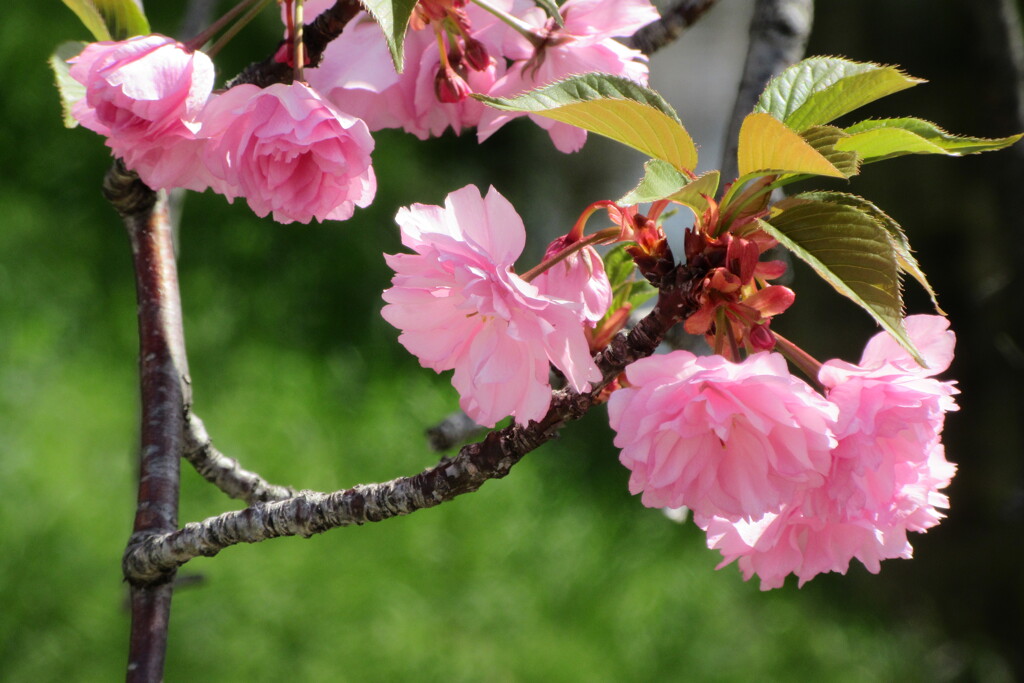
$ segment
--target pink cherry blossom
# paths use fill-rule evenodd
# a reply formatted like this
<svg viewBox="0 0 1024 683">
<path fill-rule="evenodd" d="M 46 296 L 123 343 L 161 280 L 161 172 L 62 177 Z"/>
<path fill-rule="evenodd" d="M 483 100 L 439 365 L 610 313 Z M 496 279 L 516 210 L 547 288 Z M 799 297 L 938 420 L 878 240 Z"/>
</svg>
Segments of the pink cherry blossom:
<svg viewBox="0 0 1024 683">
<path fill-rule="evenodd" d="M 593 328 L 604 316 L 612 302 L 612 291 L 601 257 L 593 247 L 587 246 L 573 253 L 536 277 L 531 281 L 543 294 L 580 303 L 580 321 Z M 563 236 L 553 241 L 548 247 L 544 257 L 545 261 L 555 256 L 569 246 L 568 236 Z"/>
<path fill-rule="evenodd" d="M 803 382 L 791 376 L 781 355 L 759 352 L 736 364 L 718 356 L 699 357 L 683 350 L 636 361 L 625 370 L 629 386 L 614 393 L 609 402 L 609 417 L 622 463 L 632 471 L 629 484 L 631 493 L 643 491 L 642 504 L 651 507 L 688 507 L 697 514 L 733 519 L 756 518 L 776 509 L 803 490 L 822 485 L 831 463 L 830 450 L 837 444 L 832 429 L 838 410 Z"/>
<path fill-rule="evenodd" d="M 441 135 L 449 126 L 458 134 L 465 128 L 476 126 L 485 109 L 484 105 L 469 97 L 453 102 L 438 100 L 437 74 L 445 74 L 433 24 L 407 31 L 404 47 L 405 58 L 403 74 L 396 73 L 379 26 L 368 15 L 360 14 L 347 25 L 341 36 L 329 45 L 320 66 L 306 71 L 306 77 L 311 86 L 321 91 L 341 109 L 364 118 L 372 131 L 400 127 L 421 139 Z M 472 54 L 466 56 L 478 62 L 484 53 L 496 56 L 485 68 L 477 69 L 464 62 L 450 65 L 461 82 L 450 79 L 445 85 L 456 82 L 460 94 L 487 93 L 506 68 L 500 50 L 510 29 L 494 16 L 471 3 L 463 9 L 472 29 L 472 35 L 467 47 Z M 513 0 L 496 0 L 490 4 L 503 11 L 510 11 Z M 453 89 L 445 87 L 441 92 L 446 93 Z"/>
<path fill-rule="evenodd" d="M 858 559 L 870 572 L 877 573 L 883 559 L 908 558 L 913 554 L 906 532 L 923 532 L 940 522 L 949 499 L 939 491 L 949 485 L 956 466 L 946 460 L 940 438 L 946 412 L 955 410 L 953 382 L 942 382 L 931 377 L 949 366 L 955 341 L 946 321 L 938 316 L 913 316 L 906 321 L 909 335 L 930 367 L 922 368 L 885 332 L 869 341 L 859 366 L 835 360 L 825 363 L 819 375 L 840 415 L 835 428 L 838 440 L 828 478 L 821 487 L 802 493 L 779 509 L 756 520 L 728 520 L 718 516 L 694 516 L 698 524 L 708 532 L 708 546 L 720 550 L 725 558 L 721 566 L 736 560 L 746 579 L 760 575 L 762 590 L 779 587 L 790 572 L 799 578 L 800 585 L 819 573 L 833 571 L 845 574 L 852 559 Z"/>
<path fill-rule="evenodd" d="M 232 199 L 242 195 L 256 214 L 262 217 L 272 212 L 276 221 L 307 223 L 311 220 L 345 220 L 353 214 L 355 206 L 366 207 L 372 200 L 377 188 L 370 157 L 375 143 L 362 120 L 339 111 L 303 83 L 275 84 L 263 89 L 250 85 L 239 85 L 211 99 L 202 116 L 202 136 L 208 139 L 202 157 L 215 178 L 214 189 Z"/>
<path fill-rule="evenodd" d="M 438 372 L 454 369 L 452 383 L 461 395 L 460 406 L 474 421 L 489 427 L 509 414 L 522 424 L 543 418 L 550 404 L 549 363 L 555 364 L 575 391 L 587 391 L 602 375 L 591 358 L 578 315 L 578 304 L 546 296 L 511 270 L 525 243 L 525 227 L 512 205 L 492 187 L 484 198 L 475 186 L 467 186 L 447 196 L 444 207 L 417 204 L 400 210 L 396 218 L 401 228 L 402 242 L 416 253 L 385 256 L 396 273 L 391 288 L 384 292 L 383 317 L 402 332 L 398 340 L 426 366 Z"/>
<path fill-rule="evenodd" d="M 152 188 L 183 187 L 196 190 L 206 189 L 210 179 L 197 160 L 201 144 L 195 136 L 200 124 L 195 120 L 211 93 L 214 80 L 214 65 L 204 53 L 191 51 L 169 37 L 155 34 L 135 37 L 125 41 L 92 43 L 71 61 L 70 75 L 85 86 L 85 96 L 73 105 L 72 114 L 83 126 L 107 137 L 107 145 Z"/>
<path fill-rule="evenodd" d="M 648 70 L 646 59 L 639 51 L 631 49 L 613 39 L 617 36 L 629 36 L 645 25 L 660 18 L 658 12 L 648 0 L 569 0 L 560 6 L 565 25 L 560 27 L 537 7 L 523 13 L 522 18 L 525 23 L 534 27 L 540 43 L 538 48 L 519 34 L 512 34 L 504 48 L 504 55 L 516 60 L 505 75 L 487 93 L 493 96 L 513 96 L 578 74 L 598 72 L 625 77 L 642 84 L 647 84 Z M 557 149 L 567 153 L 578 151 L 586 141 L 586 130 L 530 114 L 533 121 L 548 131 Z M 484 112 L 478 127 L 478 137 L 482 142 L 504 124 L 523 114 L 489 109 Z"/>
</svg>

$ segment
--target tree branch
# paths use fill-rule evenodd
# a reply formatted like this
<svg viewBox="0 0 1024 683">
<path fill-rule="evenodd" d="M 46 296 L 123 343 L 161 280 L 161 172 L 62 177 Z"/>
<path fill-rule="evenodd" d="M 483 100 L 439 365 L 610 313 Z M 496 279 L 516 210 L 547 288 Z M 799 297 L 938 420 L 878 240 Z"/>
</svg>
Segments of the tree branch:
<svg viewBox="0 0 1024 683">
<path fill-rule="evenodd" d="M 289 487 L 274 485 L 269 483 L 256 473 L 244 469 L 237 460 L 226 456 L 214 446 L 202 420 L 190 411 L 186 418 L 184 437 L 184 456 L 201 476 L 232 498 L 245 501 L 248 506 L 262 502 L 279 501 L 295 496 L 298 490 Z"/>
<path fill-rule="evenodd" d="M 137 290 L 140 344 L 141 436 L 138 500 L 133 532 L 128 544 L 129 549 L 146 538 L 172 532 L 177 528 L 180 463 L 182 448 L 183 407 L 190 402 L 188 378 L 175 259 L 165 193 L 156 193 L 145 185 L 118 160 L 106 175 L 103 186 L 104 194 L 120 215 L 130 238 Z M 130 599 L 132 616 L 127 681 L 154 681 L 162 678 L 174 574 L 171 570 L 149 585 L 132 584 Z"/>
<path fill-rule="evenodd" d="M 661 13 L 661 18 L 643 27 L 626 42 L 628 46 L 638 50 L 648 56 L 678 39 L 683 31 L 699 20 L 718 0 L 678 0 L 674 5 L 665 9 Z"/>
<path fill-rule="evenodd" d="M 740 127 L 745 116 L 751 112 L 758 98 L 770 79 L 803 57 L 813 21 L 813 0 L 757 0 L 750 26 L 748 50 L 743 74 L 727 132 L 721 169 L 722 177 L 725 181 L 730 181 L 738 175 L 736 154 Z"/>
<path fill-rule="evenodd" d="M 346 25 L 363 8 L 359 0 L 338 0 L 333 6 L 316 17 L 314 21 L 303 26 L 304 43 L 308 62 L 307 66 L 311 68 L 318 65 L 328 44 L 340 35 Z M 293 75 L 293 68 L 286 63 L 274 61 L 273 55 L 260 62 L 252 63 L 227 84 L 229 88 L 246 82 L 264 88 L 275 83 L 290 83 Z"/>
<path fill-rule="evenodd" d="M 334 528 L 380 521 L 435 506 L 480 488 L 487 480 L 504 477 L 524 455 L 551 439 L 565 423 L 580 418 L 594 405 L 603 387 L 617 377 L 629 363 L 652 354 L 668 329 L 697 308 L 691 292 L 707 271 L 679 266 L 665 276 L 656 308 L 626 335 L 620 334 L 595 359 L 604 379 L 584 396 L 565 389 L 553 392 L 552 404 L 544 419 L 526 426 L 515 424 L 490 433 L 483 441 L 462 447 L 457 456 L 415 475 L 377 484 L 362 485 L 331 493 L 304 491 L 289 499 L 261 504 L 186 525 L 178 531 L 143 538 L 125 554 L 125 573 L 138 583 L 159 582 L 181 565 L 197 556 L 211 556 L 236 543 L 253 543 L 281 536 L 310 536 Z"/>
</svg>

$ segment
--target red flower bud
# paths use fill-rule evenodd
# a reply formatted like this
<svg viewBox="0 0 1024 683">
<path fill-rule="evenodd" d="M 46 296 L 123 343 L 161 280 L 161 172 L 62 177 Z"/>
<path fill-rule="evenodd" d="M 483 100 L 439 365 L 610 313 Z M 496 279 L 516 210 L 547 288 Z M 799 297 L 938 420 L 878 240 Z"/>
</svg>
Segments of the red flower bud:
<svg viewBox="0 0 1024 683">
<path fill-rule="evenodd" d="M 439 70 L 435 79 L 435 93 L 438 100 L 443 103 L 457 103 L 466 99 L 472 91 L 468 83 L 457 73 L 450 67 L 444 67 Z"/>
<path fill-rule="evenodd" d="M 465 60 L 469 67 L 476 71 L 484 71 L 491 65 L 492 60 L 485 46 L 479 41 L 471 37 L 467 36 L 465 40 Z"/>
</svg>

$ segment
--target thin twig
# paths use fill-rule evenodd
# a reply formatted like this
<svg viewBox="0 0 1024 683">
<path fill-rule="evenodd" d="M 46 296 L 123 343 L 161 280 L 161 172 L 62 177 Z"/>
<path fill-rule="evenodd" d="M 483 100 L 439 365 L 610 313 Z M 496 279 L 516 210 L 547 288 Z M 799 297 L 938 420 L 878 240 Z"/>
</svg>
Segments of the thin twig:
<svg viewBox="0 0 1024 683">
<path fill-rule="evenodd" d="M 751 112 L 759 97 L 770 79 L 803 57 L 813 21 L 813 0 L 757 0 L 750 26 L 748 50 L 743 74 L 727 132 L 721 169 L 723 180 L 730 181 L 735 178 L 738 172 L 736 155 L 739 131 L 744 117 Z"/>
<path fill-rule="evenodd" d="M 347 23 L 358 14 L 362 7 L 359 0 L 338 0 L 333 6 L 319 15 L 315 20 L 303 27 L 304 42 L 308 67 L 312 68 L 318 65 L 328 44 L 340 35 Z M 260 87 L 266 87 L 275 83 L 291 83 L 293 69 L 288 63 L 274 61 L 272 56 L 260 62 L 251 64 L 228 83 L 228 87 L 246 83 L 254 84 Z"/>
<path fill-rule="evenodd" d="M 578 419 L 594 405 L 603 387 L 618 376 L 629 363 L 653 353 L 667 330 L 697 307 L 691 295 L 694 286 L 707 271 L 680 266 L 666 275 L 656 308 L 626 335 L 620 334 L 595 359 L 604 379 L 584 396 L 565 389 L 553 392 L 552 405 L 543 420 L 524 426 L 515 424 L 489 434 L 483 441 L 465 446 L 453 457 L 416 475 L 330 493 L 304 491 L 286 500 L 261 504 L 185 525 L 182 529 L 156 537 L 145 538 L 125 555 L 125 570 L 135 583 L 157 581 L 194 557 L 215 555 L 225 548 L 240 543 L 252 543 L 283 536 L 310 536 L 334 528 L 380 521 L 435 506 L 476 490 L 490 479 L 504 477 L 523 456 L 552 438 L 566 422 Z"/>
<path fill-rule="evenodd" d="M 648 56 L 673 42 L 681 36 L 683 32 L 697 21 L 715 4 L 718 0 L 678 0 L 675 4 L 662 10 L 661 18 L 643 27 L 626 42 L 631 47 L 638 50 Z"/>
<path fill-rule="evenodd" d="M 141 427 L 138 500 L 133 532 L 128 544 L 129 548 L 149 537 L 170 533 L 177 529 L 177 523 L 184 408 L 190 403 L 188 375 L 175 259 L 165 193 L 155 193 L 117 160 L 104 179 L 103 193 L 120 215 L 130 238 L 137 290 L 140 345 Z M 167 640 L 167 633 L 174 574 L 171 570 L 149 585 L 132 584 L 130 599 L 132 617 L 127 681 L 161 681 Z"/>
<path fill-rule="evenodd" d="M 211 21 L 217 4 L 217 0 L 190 0 L 186 5 L 186 10 L 178 32 L 178 38 L 183 42 L 190 40 L 199 34 Z"/>
<path fill-rule="evenodd" d="M 184 456 L 202 477 L 215 485 L 230 497 L 245 501 L 249 506 L 257 503 L 283 500 L 296 495 L 297 489 L 268 483 L 259 475 L 243 468 L 238 461 L 223 454 L 214 446 L 202 420 L 191 412 L 187 415 L 184 435 L 185 439 Z"/>
</svg>

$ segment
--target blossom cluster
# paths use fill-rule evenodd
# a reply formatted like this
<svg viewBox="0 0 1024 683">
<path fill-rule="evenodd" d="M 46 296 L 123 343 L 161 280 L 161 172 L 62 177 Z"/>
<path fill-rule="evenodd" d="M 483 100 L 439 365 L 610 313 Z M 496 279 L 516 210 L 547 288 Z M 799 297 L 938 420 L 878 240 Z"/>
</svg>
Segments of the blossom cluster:
<svg viewBox="0 0 1024 683">
<path fill-rule="evenodd" d="M 370 158 L 374 143 L 364 121 L 341 111 L 305 83 L 277 84 L 264 89 L 242 84 L 221 93 L 213 93 L 214 66 L 205 53 L 190 50 L 166 36 L 146 35 L 120 42 L 93 42 L 71 61 L 70 75 L 85 86 L 85 95 L 73 105 L 72 113 L 82 125 L 107 137 L 107 145 L 148 185 L 156 189 L 179 187 L 200 191 L 209 188 L 230 198 L 244 197 L 256 214 L 284 222 L 350 218 L 356 206 L 367 207 L 376 193 L 376 182 Z"/>
<path fill-rule="evenodd" d="M 824 397 L 790 374 L 781 355 L 761 351 L 736 364 L 716 356 L 700 358 L 683 351 L 636 362 L 625 371 L 630 386 L 613 394 L 608 407 L 622 461 L 631 471 L 630 490 L 642 493 L 645 506 L 689 507 L 697 524 L 707 532 L 708 546 L 722 552 L 724 566 L 736 560 L 746 579 L 760 575 L 762 590 L 781 586 L 790 572 L 802 583 L 822 572 L 845 572 L 854 557 L 875 573 L 882 559 L 912 556 L 907 531 L 923 532 L 938 523 L 948 502 L 940 490 L 948 485 L 956 468 L 946 460 L 940 439 L 945 413 L 955 409 L 953 384 L 932 377 L 950 366 L 955 338 L 944 318 L 923 315 L 907 318 L 908 332 L 930 367 L 922 368 L 886 332 L 873 337 L 857 365 L 835 360 L 823 364 L 818 379 L 827 391 Z"/>
<path fill-rule="evenodd" d="M 230 199 L 243 196 L 257 216 L 272 214 L 277 222 L 343 220 L 372 201 L 377 188 L 371 158 L 374 142 L 370 131 L 400 127 L 422 138 L 478 125 L 481 142 L 511 117 L 488 110 L 469 94 L 512 95 L 574 74 L 601 70 L 646 82 L 647 66 L 641 55 L 612 39 L 628 34 L 659 16 L 648 0 L 569 0 L 561 7 L 564 23 L 560 27 L 527 0 L 497 0 L 488 12 L 463 0 L 420 0 L 405 42 L 406 67 L 401 75 L 394 71 L 381 27 L 361 12 L 328 47 L 319 67 L 306 70 L 306 81 L 260 88 L 246 83 L 215 93 L 213 65 L 209 57 L 161 35 L 139 36 L 125 41 L 91 43 L 71 63 L 70 75 L 86 89 L 71 111 L 78 123 L 105 136 L 112 151 L 154 189 L 180 187 L 200 191 L 210 188 Z M 559 150 L 576 151 L 585 141 L 585 130 L 544 121 Z M 305 9 L 310 16 L 329 8 L 334 0 L 311 0 Z M 275 57 L 286 62 L 291 54 L 285 49 Z"/>
<path fill-rule="evenodd" d="M 627 366 L 623 378 L 609 386 L 608 415 L 622 463 L 630 470 L 629 489 L 651 508 L 688 508 L 726 564 L 736 561 L 746 578 L 759 574 L 763 590 L 780 586 L 791 572 L 803 582 L 824 571 L 845 573 L 854 558 L 876 573 L 881 560 L 912 555 L 906 532 L 923 532 L 939 522 L 948 499 L 939 491 L 948 485 L 956 468 L 945 459 L 940 439 L 946 412 L 956 409 L 953 383 L 933 378 L 951 363 L 955 339 L 943 317 L 920 315 L 906 319 L 908 335 L 928 365 L 924 368 L 885 332 L 871 339 L 858 365 L 835 360 L 821 364 L 817 379 L 822 393 L 789 372 L 784 356 L 751 345 L 743 361 L 678 351 L 641 359 Z M 575 231 L 554 241 L 545 255 L 546 270 L 527 281 L 512 270 L 526 239 L 523 224 L 510 203 L 493 188 L 484 197 L 471 185 L 449 195 L 444 206 L 414 205 L 398 213 L 403 244 L 416 253 L 386 256 L 396 274 L 384 297 L 383 318 L 402 331 L 398 340 L 426 366 L 438 372 L 454 369 L 453 382 L 466 415 L 488 428 L 509 414 L 522 424 L 543 419 L 550 405 L 549 364 L 562 374 L 571 390 L 585 392 L 604 379 L 590 356 L 584 331 L 602 319 L 611 304 L 610 284 L 593 247 L 574 249 Z M 725 253 L 742 250 L 728 274 L 740 281 L 745 271 L 779 275 L 778 264 L 756 265 L 761 246 L 752 241 L 727 240 L 713 246 Z M 706 300 L 699 295 L 692 318 L 704 318 L 709 307 L 745 305 L 718 294 Z M 637 218 L 631 236 L 640 241 L 650 221 Z M 730 278 L 719 274 L 706 277 L 700 292 Z M 696 333 L 704 333 L 709 322 L 701 320 Z M 752 296 L 784 288 L 769 287 Z"/>
<path fill-rule="evenodd" d="M 423 139 L 439 135 L 450 127 L 457 133 L 475 126 L 481 142 L 510 120 L 523 114 L 493 110 L 468 96 L 472 93 L 508 97 L 581 73 L 598 72 L 622 76 L 646 85 L 648 74 L 646 58 L 613 38 L 628 36 L 660 16 L 649 0 L 568 0 L 560 6 L 561 27 L 530 0 L 491 0 L 489 8 L 511 19 L 507 22 L 468 0 L 420 0 L 405 42 L 405 69 L 399 75 L 389 65 L 389 53 L 381 31 L 367 14 L 361 14 L 347 25 L 342 35 L 328 46 L 321 66 L 307 71 L 308 82 L 338 106 L 364 119 L 372 131 L 398 127 Z M 585 130 L 532 115 L 531 119 L 547 130 L 560 152 L 577 151 L 587 139 Z M 308 0 L 305 10 L 311 15 L 330 6 L 334 0 Z"/>
</svg>

